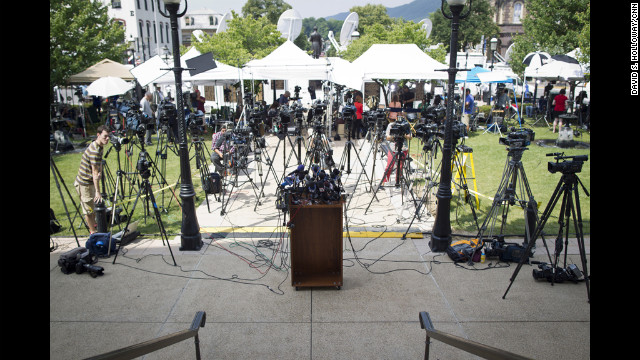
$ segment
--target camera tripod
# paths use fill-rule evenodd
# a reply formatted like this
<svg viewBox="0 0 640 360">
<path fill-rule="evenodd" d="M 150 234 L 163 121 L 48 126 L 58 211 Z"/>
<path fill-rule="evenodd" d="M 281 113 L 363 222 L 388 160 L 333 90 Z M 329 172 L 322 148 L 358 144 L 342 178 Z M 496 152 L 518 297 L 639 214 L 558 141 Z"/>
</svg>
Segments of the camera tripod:
<svg viewBox="0 0 640 360">
<path fill-rule="evenodd" d="M 261 186 L 260 191 L 257 198 L 256 204 L 254 207 L 254 211 L 256 210 L 258 205 L 262 205 L 261 204 L 260 200 L 264 192 L 264 188 L 270 171 L 272 173 L 275 181 L 278 182 L 278 178 L 274 168 L 273 170 L 273 161 L 270 157 L 266 149 L 266 139 L 262 136 L 253 136 L 252 139 L 254 154 L 254 160 L 255 166 L 257 173 L 260 178 L 260 182 Z M 267 174 L 263 180 L 263 163 L 270 166 L 267 169 Z M 263 160 L 263 151 L 266 158 L 266 160 Z M 276 151 L 277 153 L 277 146 Z M 275 158 L 275 151 L 274 156 Z"/>
<path fill-rule="evenodd" d="M 62 178 L 58 169 L 54 162 L 52 154 L 50 152 L 50 166 L 54 179 L 57 188 L 66 214 L 69 221 L 70 227 L 74 235 L 78 247 L 81 247 L 77 237 L 65 200 L 60 186 L 61 181 L 65 189 L 77 213 L 79 213 L 79 209 L 75 202 Z M 83 217 L 81 215 L 81 221 L 89 232 L 89 227 L 86 223 Z"/>
<path fill-rule="evenodd" d="M 339 163 L 339 167 L 340 171 L 343 171 L 346 163 L 347 168 L 346 173 L 349 174 L 351 173 L 351 151 L 354 150 L 355 154 L 358 161 L 364 170 L 364 165 L 361 160 L 358 150 L 353 143 L 351 135 L 352 131 L 352 122 L 355 121 L 355 113 L 352 119 L 345 119 L 345 126 L 347 129 L 347 138 L 341 159 Z"/>
<path fill-rule="evenodd" d="M 205 146 L 204 147 L 203 138 L 193 134 L 192 135 L 190 146 L 188 153 L 192 152 L 191 151 L 191 147 L 192 145 L 195 149 L 193 157 L 195 158 L 196 162 L 196 167 L 199 171 L 202 187 L 205 193 L 205 198 L 207 206 L 208 211 L 210 214 L 210 207 L 208 199 L 208 193 L 211 189 L 210 188 L 212 185 L 210 176 L 210 170 L 209 165 L 207 159 L 210 158 L 210 154 Z M 214 198 L 217 200 L 214 194 Z"/>
<path fill-rule="evenodd" d="M 560 156 L 561 154 L 553 153 L 546 156 L 556 156 L 556 160 L 572 158 L 573 161 L 567 161 L 560 163 L 562 175 L 540 220 L 526 248 L 525 255 L 532 249 L 538 236 L 542 235 L 542 231 L 561 196 L 562 200 L 558 222 L 559 224 L 559 229 L 555 244 L 554 261 L 551 261 L 554 276 L 550 279 L 553 286 L 558 268 L 557 264 L 559 257 L 564 247 L 564 267 L 566 267 L 569 230 L 571 218 L 573 219 L 574 226 L 583 269 L 582 270 L 587 290 L 588 301 L 590 304 L 590 286 L 584 242 L 581 211 L 580 207 L 578 183 L 588 197 L 590 195 L 576 173 L 581 171 L 582 163 L 587 160 L 587 155 L 579 156 Z M 502 298 L 505 298 L 524 262 L 526 258 L 522 257 L 510 279 L 510 283 Z M 559 170 L 552 171 L 552 167 L 553 163 L 549 163 L 549 171 L 553 173 Z M 549 251 L 543 236 L 544 247 Z M 561 242 L 564 234 L 564 244 Z"/>
<path fill-rule="evenodd" d="M 119 251 L 123 244 L 125 235 L 127 234 L 128 228 L 141 195 L 144 195 L 147 200 L 147 208 L 148 206 L 148 201 L 151 200 L 153 207 L 156 221 L 160 231 L 163 244 L 164 245 L 166 239 L 166 244 L 168 247 L 174 263 L 174 266 L 177 266 L 175 259 L 168 240 L 168 237 L 161 218 L 161 214 L 156 203 L 155 197 L 153 193 L 149 179 L 151 172 L 149 168 L 152 163 L 147 152 L 143 148 L 140 153 L 136 167 L 143 180 L 136 196 L 131 212 L 124 229 L 123 235 L 115 254 L 113 262 L 114 265 Z M 108 248 L 110 253 L 111 246 L 111 242 Z"/>
<path fill-rule="evenodd" d="M 373 179 L 375 174 L 376 156 L 377 155 L 379 146 L 382 142 L 384 136 L 384 132 L 382 126 L 374 123 L 370 123 L 365 138 L 368 138 L 371 145 L 368 152 L 364 162 L 365 166 L 368 162 L 368 160 L 372 153 L 374 154 L 373 159 L 373 163 L 371 172 L 373 177 L 369 178 L 367 174 L 364 166 L 358 177 L 355 182 L 356 186 L 359 184 L 361 177 L 363 173 L 365 174 L 369 183 L 369 189 L 373 189 Z M 348 201 L 346 205 L 347 209 L 349 207 L 350 203 L 354 196 L 351 196 Z M 377 196 L 374 192 L 374 198 L 378 201 Z M 362 143 L 361 150 L 365 142 Z M 355 186 L 354 188 L 354 194 L 355 192 Z"/>
<path fill-rule="evenodd" d="M 504 239 L 503 233 L 510 207 L 512 205 L 518 204 L 524 211 L 524 220 L 525 230 L 523 247 L 531 243 L 530 239 L 538 219 L 537 216 L 537 204 L 534 198 L 521 160 L 524 151 L 529 149 L 523 146 L 513 145 L 509 145 L 507 148 L 508 153 L 505 166 L 499 186 L 489 211 L 486 218 L 478 231 L 477 238 L 483 241 L 483 238 L 493 238 Z M 502 210 L 500 229 L 498 234 L 494 236 L 494 230 L 498 216 L 498 210 Z M 528 259 L 530 247 L 528 251 L 524 252 L 522 259 Z"/>
<path fill-rule="evenodd" d="M 382 187 L 387 177 L 391 180 L 391 171 L 393 170 L 395 164 L 396 174 L 396 180 L 395 187 L 401 187 L 402 202 L 404 203 L 404 189 L 406 188 L 411 196 L 414 205 L 417 203 L 409 182 L 409 162 L 408 155 L 405 155 L 402 149 L 404 139 L 403 137 L 399 137 L 394 140 L 396 150 L 390 162 L 385 169 L 383 176 L 378 186 L 374 192 L 374 196 L 367 207 L 364 212 L 366 214 L 374 199 L 378 190 Z"/>
<path fill-rule="evenodd" d="M 285 128 L 286 133 L 288 138 L 291 145 L 291 150 L 289 156 L 286 160 L 284 164 L 284 170 L 285 174 L 288 167 L 292 156 L 295 153 L 297 161 L 297 165 L 301 165 L 303 163 L 302 158 L 302 147 L 304 143 L 305 150 L 308 150 L 307 146 L 302 135 L 302 121 L 300 120 L 296 126 L 295 124 L 295 130 L 294 132 L 296 136 L 295 142 L 296 146 L 294 146 L 289 137 L 289 131 Z M 283 160 L 285 155 L 286 151 L 283 154 Z M 298 148 L 296 152 L 296 147 Z"/>
<path fill-rule="evenodd" d="M 178 152 L 177 137 L 173 130 L 168 123 L 161 123 L 157 131 L 158 134 L 155 154 L 154 163 L 158 164 L 158 160 L 160 160 L 160 171 L 164 178 L 166 174 L 166 162 L 168 153 L 168 149 L 178 157 Z M 164 210 L 164 191 L 162 194 L 162 207 Z M 166 183 L 158 183 L 158 185 L 162 187 L 168 185 Z M 173 140 L 173 146 L 168 142 Z"/>
<path fill-rule="evenodd" d="M 248 161 L 247 157 L 248 153 L 248 149 L 246 144 L 240 144 L 240 146 L 234 143 L 235 151 L 226 153 L 224 155 L 225 174 L 231 169 L 233 169 L 232 180 L 226 180 L 226 176 L 222 178 L 222 186 L 221 190 L 222 194 L 220 198 L 222 205 L 220 215 L 224 215 L 234 188 L 238 188 L 249 182 L 256 197 L 256 201 L 259 202 L 259 195 L 256 191 L 258 187 L 251 178 L 251 177 L 248 171 Z M 241 171 L 247 176 L 247 180 L 240 183 L 238 179 L 239 173 Z M 231 184 L 231 188 L 229 191 L 229 197 L 225 200 L 225 196 L 227 192 L 227 184 Z M 229 166 L 229 162 L 231 162 L 231 166 Z"/>
<path fill-rule="evenodd" d="M 312 164 L 319 164 L 321 169 L 327 169 L 331 170 L 336 165 L 332 158 L 333 151 L 325 134 L 324 130 L 324 126 L 316 125 L 312 134 L 308 139 L 309 146 L 307 152 L 304 162 L 306 168 L 310 168 Z"/>
</svg>

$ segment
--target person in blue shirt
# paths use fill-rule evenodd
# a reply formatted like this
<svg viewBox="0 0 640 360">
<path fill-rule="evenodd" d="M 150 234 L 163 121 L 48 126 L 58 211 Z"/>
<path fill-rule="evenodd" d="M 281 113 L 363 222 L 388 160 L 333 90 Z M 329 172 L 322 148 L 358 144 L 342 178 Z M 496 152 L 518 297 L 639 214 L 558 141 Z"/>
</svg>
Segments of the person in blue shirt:
<svg viewBox="0 0 640 360">
<path fill-rule="evenodd" d="M 470 117 L 473 112 L 474 106 L 474 99 L 472 95 L 470 94 L 470 90 L 468 87 L 465 91 L 466 95 L 465 100 L 464 110 L 462 118 L 462 122 L 466 125 L 467 129 L 468 132 L 469 129 L 469 123 Z"/>
</svg>

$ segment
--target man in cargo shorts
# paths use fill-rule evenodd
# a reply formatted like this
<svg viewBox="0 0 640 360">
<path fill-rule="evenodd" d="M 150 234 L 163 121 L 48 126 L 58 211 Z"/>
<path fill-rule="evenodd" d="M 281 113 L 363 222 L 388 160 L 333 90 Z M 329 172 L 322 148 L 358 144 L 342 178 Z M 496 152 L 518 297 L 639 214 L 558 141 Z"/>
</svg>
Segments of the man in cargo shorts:
<svg viewBox="0 0 640 360">
<path fill-rule="evenodd" d="M 94 208 L 96 203 L 102 201 L 102 196 L 99 189 L 100 180 L 102 175 L 102 156 L 104 146 L 108 144 L 109 140 L 109 129 L 104 125 L 97 127 L 97 138 L 87 148 L 82 155 L 78 173 L 74 182 L 74 186 L 80 198 L 83 212 L 91 234 L 97 231 Z"/>
</svg>

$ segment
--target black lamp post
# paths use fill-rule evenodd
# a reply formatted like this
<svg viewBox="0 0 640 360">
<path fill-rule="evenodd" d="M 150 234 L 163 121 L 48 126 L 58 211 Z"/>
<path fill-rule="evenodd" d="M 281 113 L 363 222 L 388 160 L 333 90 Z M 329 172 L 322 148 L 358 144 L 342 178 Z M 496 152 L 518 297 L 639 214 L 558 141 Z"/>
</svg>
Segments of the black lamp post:
<svg viewBox="0 0 640 360">
<path fill-rule="evenodd" d="M 469 1 L 469 8 L 466 13 L 462 14 L 461 13 L 467 0 L 447 0 L 452 15 L 450 16 L 445 13 L 444 6 L 445 0 L 442 0 L 441 9 L 443 16 L 451 20 L 450 56 L 448 74 L 448 83 L 447 104 L 441 167 L 441 172 L 439 186 L 435 197 L 438 199 L 437 212 L 434 223 L 431 239 L 429 245 L 432 251 L 437 252 L 445 251 L 451 242 L 450 205 L 450 201 L 452 197 L 451 188 L 451 179 L 452 139 L 452 123 L 453 119 L 455 77 L 458 70 L 456 67 L 457 57 L 457 46 L 459 21 L 469 16 L 472 0 Z"/>
<path fill-rule="evenodd" d="M 184 70 L 180 65 L 179 39 L 178 28 L 178 18 L 185 15 L 187 7 L 187 2 L 185 1 L 185 8 L 182 13 L 178 14 L 178 10 L 180 5 L 180 0 L 164 0 L 165 8 L 169 13 L 167 16 L 163 11 L 160 6 L 159 0 L 157 0 L 158 4 L 158 9 L 163 16 L 169 18 L 172 31 L 172 40 L 174 65 L 173 69 L 175 78 L 177 115 L 178 116 L 179 142 L 180 174 L 181 179 L 180 196 L 182 204 L 181 246 L 178 250 L 185 251 L 196 251 L 200 250 L 203 244 L 195 211 L 195 206 L 194 202 L 195 192 L 192 183 L 186 132 L 185 125 L 185 117 L 182 92 L 182 71 Z"/>
</svg>

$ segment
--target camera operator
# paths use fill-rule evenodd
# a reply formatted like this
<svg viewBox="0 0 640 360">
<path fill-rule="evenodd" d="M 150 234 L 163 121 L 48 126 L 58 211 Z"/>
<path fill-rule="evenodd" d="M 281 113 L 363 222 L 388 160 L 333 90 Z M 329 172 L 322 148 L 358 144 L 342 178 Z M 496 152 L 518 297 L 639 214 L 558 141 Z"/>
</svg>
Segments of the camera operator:
<svg viewBox="0 0 640 360">
<path fill-rule="evenodd" d="M 289 100 L 290 96 L 290 92 L 289 91 L 285 91 L 285 93 L 280 95 L 279 99 L 278 100 L 279 105 L 288 105 Z"/>
<path fill-rule="evenodd" d="M 407 158 L 408 150 L 408 142 L 412 137 L 410 132 L 403 135 L 404 139 L 398 138 L 391 134 L 391 130 L 394 126 L 397 119 L 389 117 L 389 123 L 386 130 L 386 140 L 392 142 L 398 141 L 402 141 L 402 145 L 401 149 L 402 153 L 401 159 L 403 160 Z M 391 146 L 387 155 L 387 163 L 383 182 L 387 182 L 392 172 L 390 171 L 389 167 L 395 154 L 395 144 Z M 395 165 L 400 167 L 400 171 L 402 171 L 402 161 Z"/>
<path fill-rule="evenodd" d="M 353 104 L 356 110 L 356 119 L 354 120 L 352 132 L 352 137 L 357 140 L 360 139 L 363 126 L 362 120 L 363 112 L 363 100 L 361 94 L 357 93 Z"/>
<path fill-rule="evenodd" d="M 147 91 L 144 96 L 140 102 L 141 111 L 145 114 L 151 119 L 153 118 L 153 112 L 151 108 L 152 94 L 152 93 Z M 146 130 L 145 141 L 146 145 L 152 145 L 151 138 L 152 130 L 148 128 Z"/>
<path fill-rule="evenodd" d="M 227 125 L 222 125 L 219 132 L 212 134 L 211 156 L 211 160 L 214 165 L 217 173 L 222 177 L 224 174 L 225 166 L 223 162 L 224 158 L 224 152 L 229 150 L 228 146 L 229 146 L 226 140 L 227 136 L 225 134 L 227 129 Z M 230 149 L 230 154 L 234 149 Z"/>
<path fill-rule="evenodd" d="M 409 108 L 413 108 L 413 102 L 415 98 L 415 94 L 411 91 L 407 85 L 403 85 L 402 90 L 401 97 L 400 99 L 403 105 L 403 108 L 407 109 Z"/>
<path fill-rule="evenodd" d="M 97 129 L 97 137 L 85 150 L 82 155 L 77 175 L 74 182 L 74 186 L 79 196 L 83 212 L 91 234 L 95 233 L 97 225 L 94 212 L 95 204 L 102 201 L 102 197 L 99 186 L 102 174 L 102 158 L 104 146 L 108 144 L 110 138 L 109 135 L 110 129 L 104 125 L 100 125 Z"/>
<path fill-rule="evenodd" d="M 465 96 L 465 101 L 464 110 L 462 118 L 462 122 L 466 125 L 467 131 L 469 130 L 469 123 L 472 112 L 473 114 L 474 104 L 474 99 L 472 95 L 470 94 L 470 90 L 468 87 L 465 91 L 466 97 Z"/>
</svg>

